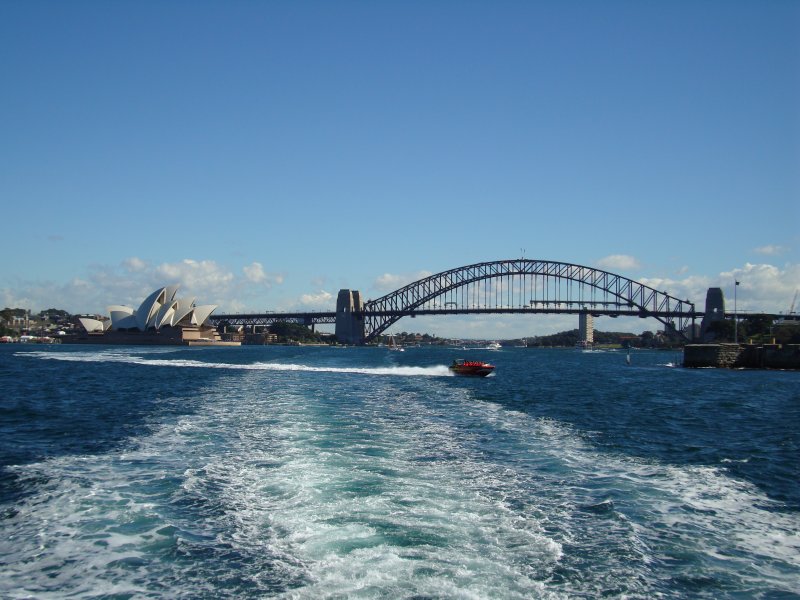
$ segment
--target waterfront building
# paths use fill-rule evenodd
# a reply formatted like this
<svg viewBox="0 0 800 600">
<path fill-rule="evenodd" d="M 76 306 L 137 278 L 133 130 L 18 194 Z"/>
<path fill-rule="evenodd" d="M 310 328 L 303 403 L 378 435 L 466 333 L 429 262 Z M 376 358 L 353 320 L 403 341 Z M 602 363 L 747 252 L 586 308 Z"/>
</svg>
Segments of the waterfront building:
<svg viewBox="0 0 800 600">
<path fill-rule="evenodd" d="M 177 298 L 178 284 L 156 289 L 135 309 L 122 305 L 113 305 L 108 307 L 109 317 L 98 319 L 87 317 L 78 317 L 83 331 L 66 341 L 74 343 L 172 344 L 200 345 L 209 344 L 223 344 L 214 327 L 209 324 L 208 318 L 217 307 L 216 305 L 196 305 L 193 297 Z"/>
</svg>

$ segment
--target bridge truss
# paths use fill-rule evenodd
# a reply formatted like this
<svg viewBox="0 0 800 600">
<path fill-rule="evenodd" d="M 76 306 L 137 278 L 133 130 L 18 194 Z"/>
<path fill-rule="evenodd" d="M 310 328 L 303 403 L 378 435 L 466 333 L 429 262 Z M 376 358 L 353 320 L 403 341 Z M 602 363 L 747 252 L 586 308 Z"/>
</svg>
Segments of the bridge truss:
<svg viewBox="0 0 800 600">
<path fill-rule="evenodd" d="M 580 265 L 522 258 L 524 259 L 484 262 L 448 270 L 414 282 L 380 298 L 366 302 L 363 308 L 366 342 L 373 340 L 403 316 L 481 313 L 590 313 L 594 315 L 652 317 L 663 323 L 668 331 L 672 330 L 689 339 L 687 332 L 697 316 L 695 305 L 688 300 L 682 300 L 620 275 Z"/>
<path fill-rule="evenodd" d="M 478 263 L 449 270 L 421 279 L 375 300 L 367 301 L 361 309 L 346 315 L 364 321 L 364 342 L 373 341 L 403 316 L 508 313 L 591 314 L 595 315 L 652 317 L 663 323 L 667 331 L 673 331 L 689 340 L 696 317 L 703 317 L 689 300 L 682 300 L 620 275 L 589 267 L 567 263 L 526 259 L 518 259 Z M 335 312 L 296 312 L 292 313 L 272 313 L 212 315 L 209 320 L 216 325 L 243 325 L 249 327 L 264 327 L 279 321 L 290 321 L 310 326 L 336 323 L 341 316 Z"/>
<path fill-rule="evenodd" d="M 279 312 L 230 314 L 210 315 L 209 320 L 214 326 L 225 325 L 241 325 L 249 327 L 266 327 L 278 322 L 288 322 L 311 326 L 319 324 L 336 324 L 336 312 L 310 311 L 308 312 Z"/>
</svg>

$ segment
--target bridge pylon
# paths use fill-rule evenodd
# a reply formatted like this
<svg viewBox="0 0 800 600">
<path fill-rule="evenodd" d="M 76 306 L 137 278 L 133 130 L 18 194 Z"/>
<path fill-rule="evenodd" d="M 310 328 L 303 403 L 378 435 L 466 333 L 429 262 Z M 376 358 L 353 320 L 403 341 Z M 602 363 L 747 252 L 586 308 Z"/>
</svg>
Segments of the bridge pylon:
<svg viewBox="0 0 800 600">
<path fill-rule="evenodd" d="M 335 324 L 335 335 L 339 343 L 354 345 L 362 345 L 365 341 L 365 325 L 363 315 L 364 304 L 359 291 L 346 289 L 341 289 L 338 294 L 337 300 Z"/>
<path fill-rule="evenodd" d="M 725 316 L 725 301 L 722 289 L 717 286 L 712 288 L 708 288 L 706 297 L 705 308 L 705 312 L 702 321 L 700 331 L 701 338 L 705 338 L 707 332 L 712 323 L 724 320 Z"/>
</svg>

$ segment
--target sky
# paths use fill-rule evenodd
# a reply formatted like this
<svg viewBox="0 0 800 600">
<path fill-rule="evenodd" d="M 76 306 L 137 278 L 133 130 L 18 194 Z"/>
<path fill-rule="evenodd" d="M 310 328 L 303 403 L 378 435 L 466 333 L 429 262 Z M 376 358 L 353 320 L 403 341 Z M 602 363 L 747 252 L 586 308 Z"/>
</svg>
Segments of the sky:
<svg viewBox="0 0 800 600">
<path fill-rule="evenodd" d="M 606 269 L 704 306 L 706 288 L 719 285 L 730 301 L 736 279 L 738 309 L 786 313 L 800 284 L 800 3 L 793 1 L 440 1 L 372 2 L 140 1 L 134 2 L 5 0 L 0 7 L 0 306 L 105 314 L 108 304 L 138 305 L 152 289 L 176 283 L 201 304 L 218 303 L 217 313 L 333 309 L 339 288 L 360 289 L 364 298 L 375 298 L 422 277 L 472 263 L 522 257 L 572 263 Z M 401 320 L 392 328 L 458 337 L 503 338 L 540 335 L 577 327 L 577 317 L 462 317 Z M 642 331 L 643 321 L 598 319 L 596 329 Z"/>
</svg>

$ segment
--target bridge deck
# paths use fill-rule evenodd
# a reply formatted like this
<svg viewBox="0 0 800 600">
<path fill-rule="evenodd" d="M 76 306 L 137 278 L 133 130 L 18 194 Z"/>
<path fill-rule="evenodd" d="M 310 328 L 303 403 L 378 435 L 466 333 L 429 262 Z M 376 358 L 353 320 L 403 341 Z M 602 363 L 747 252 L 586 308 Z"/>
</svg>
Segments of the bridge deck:
<svg viewBox="0 0 800 600">
<path fill-rule="evenodd" d="M 362 318 L 391 316 L 406 317 L 437 315 L 492 314 L 572 314 L 589 313 L 595 316 L 606 316 L 614 318 L 623 316 L 644 318 L 657 317 L 667 318 L 685 317 L 686 313 L 679 313 L 667 311 L 644 311 L 634 308 L 594 308 L 589 310 L 572 306 L 563 308 L 544 307 L 486 308 L 458 308 L 424 309 L 405 311 L 390 311 L 392 310 L 354 312 L 353 314 Z M 267 325 L 280 321 L 291 321 L 308 325 L 317 324 L 334 324 L 336 319 L 336 312 L 301 312 L 222 314 L 212 315 L 209 319 L 213 324 L 229 323 L 233 325 Z M 725 317 L 743 319 L 756 316 L 774 319 L 794 319 L 783 314 L 761 313 L 752 313 L 740 311 L 736 313 L 726 312 Z M 705 312 L 694 312 L 694 319 L 703 319 Z"/>
<path fill-rule="evenodd" d="M 585 308 L 572 307 L 558 308 L 532 307 L 510 308 L 492 307 L 490 308 L 450 308 L 434 309 L 354 311 L 353 315 L 363 318 L 393 316 L 406 317 L 440 315 L 489 314 L 572 314 L 589 313 L 595 316 L 607 316 L 611 317 L 630 316 L 645 318 L 658 316 L 667 318 L 681 316 L 685 317 L 687 313 L 678 313 L 666 311 L 643 311 L 635 308 L 597 309 L 586 310 Z M 218 314 L 208 317 L 211 322 L 216 324 L 227 322 L 231 324 L 264 325 L 279 321 L 289 321 L 313 324 L 335 323 L 336 312 L 285 312 L 279 313 Z M 695 313 L 695 318 L 702 318 L 704 313 Z"/>
</svg>

